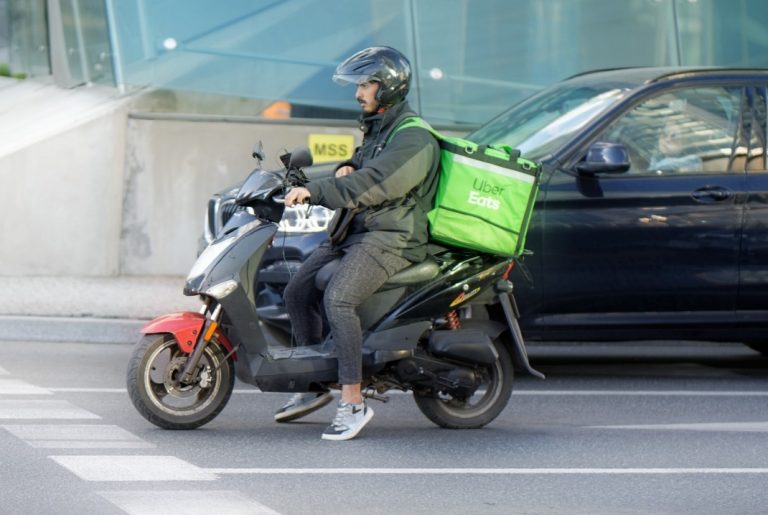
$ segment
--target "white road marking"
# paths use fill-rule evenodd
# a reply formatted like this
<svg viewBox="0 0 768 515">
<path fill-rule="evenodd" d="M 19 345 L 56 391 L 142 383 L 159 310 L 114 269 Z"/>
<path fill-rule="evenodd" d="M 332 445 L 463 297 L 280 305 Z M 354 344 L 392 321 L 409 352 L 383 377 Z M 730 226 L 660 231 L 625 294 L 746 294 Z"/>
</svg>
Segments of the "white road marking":
<svg viewBox="0 0 768 515">
<path fill-rule="evenodd" d="M 115 442 L 87 441 L 60 441 L 56 440 L 46 441 L 41 440 L 39 441 L 30 441 L 26 442 L 33 448 L 48 449 L 143 449 L 156 448 L 156 445 L 144 441 L 140 442 L 119 441 Z"/>
<path fill-rule="evenodd" d="M 38 387 L 26 382 L 14 379 L 0 379 L 0 395 L 52 395 L 51 391 L 47 389 Z"/>
<path fill-rule="evenodd" d="M 145 441 L 129 432 L 115 425 L 81 425 L 67 424 L 27 425 L 15 424 L 0 426 L 32 446 L 38 448 L 87 448 L 91 449 L 102 448 L 120 448 L 124 449 L 147 448 L 154 448 L 155 445 Z"/>
<path fill-rule="evenodd" d="M 127 491 L 100 491 L 98 494 L 130 515 L 166 515 L 170 513 L 223 513 L 229 515 L 280 515 L 277 511 L 246 497 L 237 491 L 213 491 L 209 490 L 201 491 L 169 491 L 165 490 Z"/>
<path fill-rule="evenodd" d="M 48 456 L 84 480 L 91 481 L 211 481 L 218 479 L 214 474 L 173 456 L 155 456 L 79 455 Z"/>
<path fill-rule="evenodd" d="M 513 390 L 513 396 L 639 396 L 692 396 L 696 397 L 700 396 L 727 397 L 768 397 L 768 391 L 756 391 L 748 390 L 744 391 L 680 390 Z M 123 388 L 98 388 L 76 387 L 51 387 L 46 390 L 57 393 L 97 393 L 126 394 L 127 390 Z M 263 392 L 257 389 L 234 389 L 233 394 L 283 394 L 286 392 Z M 411 395 L 411 392 L 391 391 L 384 395 Z"/>
<path fill-rule="evenodd" d="M 532 475 L 683 475 L 723 474 L 727 475 L 768 474 L 768 468 L 237 468 L 209 468 L 203 470 L 215 474 L 242 474 L 267 475 L 280 474 L 293 475 L 297 474 L 380 475 Z"/>
<path fill-rule="evenodd" d="M 671 430 L 694 431 L 737 432 L 768 432 L 768 422 L 717 422 L 713 423 L 692 423 L 658 424 L 626 425 L 588 426 L 586 428 L 595 429 L 619 429 L 642 430 Z"/>
<path fill-rule="evenodd" d="M 0 419 L 100 419 L 101 417 L 93 413 L 78 407 L 66 401 L 20 400 L 0 400 Z"/>
<path fill-rule="evenodd" d="M 48 389 L 52 392 L 59 393 L 111 393 L 126 394 L 128 389 L 124 388 L 98 388 L 76 387 L 63 387 L 59 388 L 56 387 Z"/>
<path fill-rule="evenodd" d="M 0 375 L 7 375 L 9 374 L 7 370 L 6 370 L 2 367 L 0 367 Z"/>
<path fill-rule="evenodd" d="M 513 390 L 513 395 L 572 396 L 700 396 L 729 397 L 734 396 L 757 397 L 763 397 L 768 396 L 768 391 L 725 391 L 721 390 L 711 391 L 703 390 L 699 391 L 695 390 L 517 390 Z"/>
</svg>

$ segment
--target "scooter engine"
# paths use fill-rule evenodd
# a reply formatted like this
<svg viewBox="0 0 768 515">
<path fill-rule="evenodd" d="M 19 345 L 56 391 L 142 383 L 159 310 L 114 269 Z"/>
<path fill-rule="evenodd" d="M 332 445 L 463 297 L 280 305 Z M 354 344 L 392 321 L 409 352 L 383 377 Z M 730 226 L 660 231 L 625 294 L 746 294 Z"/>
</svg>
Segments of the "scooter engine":
<svg viewBox="0 0 768 515">
<path fill-rule="evenodd" d="M 418 355 L 402 360 L 398 363 L 395 371 L 400 381 L 415 388 L 432 390 L 436 392 L 450 393 L 453 397 L 462 397 L 471 396 L 479 386 L 480 380 L 475 370 L 468 367 L 434 358 L 426 355 Z"/>
</svg>

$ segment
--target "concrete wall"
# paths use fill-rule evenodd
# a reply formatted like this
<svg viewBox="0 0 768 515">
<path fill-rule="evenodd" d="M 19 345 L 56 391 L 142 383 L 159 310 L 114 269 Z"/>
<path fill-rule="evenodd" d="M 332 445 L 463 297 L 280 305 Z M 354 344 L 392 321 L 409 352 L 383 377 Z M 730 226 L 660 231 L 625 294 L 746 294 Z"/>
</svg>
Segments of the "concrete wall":
<svg viewBox="0 0 768 515">
<path fill-rule="evenodd" d="M 4 215 L 0 219 L 0 275 L 113 275 L 119 272 L 118 256 L 123 182 L 122 173 L 125 145 L 125 120 L 128 112 L 126 102 L 91 89 L 80 96 L 41 84 L 11 85 L 0 89 L 0 202 Z"/>
<path fill-rule="evenodd" d="M 116 91 L 93 88 L 61 89 L 46 83 L 4 80 L 0 82 L 0 205 L 5 215 L 0 218 L 0 275 L 13 276 L 38 275 L 81 276 L 152 275 L 186 275 L 196 256 L 207 201 L 211 194 L 242 180 L 256 165 L 250 154 L 254 144 L 261 139 L 268 157 L 263 166 L 278 168 L 277 156 L 284 150 L 307 144 L 309 133 L 360 134 L 353 121 L 327 126 L 301 126 L 286 120 L 263 124 L 257 118 L 185 117 L 150 114 L 131 114 L 140 97 L 119 95 Z"/>
<path fill-rule="evenodd" d="M 323 121 L 321 125 L 302 125 L 293 120 L 268 121 L 255 117 L 185 116 L 134 112 L 142 98 L 122 95 L 110 89 L 82 88 L 67 90 L 31 81 L 0 81 L 0 202 L 5 216 L 0 217 L 0 276 L 54 275 L 59 276 L 185 276 L 196 257 L 209 195 L 242 181 L 256 165 L 251 155 L 254 144 L 261 140 L 267 156 L 263 168 L 279 168 L 278 155 L 284 150 L 308 144 L 309 134 L 351 134 L 359 144 L 361 134 L 355 121 Z"/>
<path fill-rule="evenodd" d="M 306 144 L 310 133 L 359 134 L 359 130 L 351 123 L 336 127 L 300 125 L 276 122 L 264 123 L 255 120 L 237 121 L 194 119 L 152 119 L 136 115 L 128 118 L 121 240 L 120 273 L 137 275 L 185 275 L 196 258 L 198 241 L 202 233 L 205 206 L 211 194 L 243 180 L 256 166 L 251 154 L 255 142 L 262 141 L 267 156 L 262 166 L 267 169 L 280 169 L 278 156 L 283 150 Z"/>
</svg>

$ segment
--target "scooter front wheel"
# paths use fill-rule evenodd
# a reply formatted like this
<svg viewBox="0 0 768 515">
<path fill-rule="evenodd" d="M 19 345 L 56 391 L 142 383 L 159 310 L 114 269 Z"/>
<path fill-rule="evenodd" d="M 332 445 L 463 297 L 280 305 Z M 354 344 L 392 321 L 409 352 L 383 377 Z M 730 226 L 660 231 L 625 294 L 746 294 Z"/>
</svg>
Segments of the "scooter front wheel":
<svg viewBox="0 0 768 515">
<path fill-rule="evenodd" d="M 510 350 L 498 339 L 494 339 L 493 343 L 498 353 L 499 357 L 493 365 L 477 370 L 482 382 L 473 395 L 458 397 L 446 392 L 436 391 L 414 391 L 414 399 L 420 411 L 431 421 L 441 427 L 453 429 L 471 429 L 483 427 L 496 418 L 506 406 L 511 395 L 514 370 Z"/>
<path fill-rule="evenodd" d="M 166 429 L 194 429 L 207 423 L 217 416 L 227 403 L 233 391 L 235 378 L 232 360 L 226 360 L 221 348 L 215 340 L 211 341 L 204 350 L 195 380 L 192 384 L 183 384 L 178 381 L 189 355 L 182 351 L 176 339 L 170 334 L 144 335 L 134 348 L 127 372 L 127 389 L 132 402 L 141 415 L 156 426 Z"/>
</svg>

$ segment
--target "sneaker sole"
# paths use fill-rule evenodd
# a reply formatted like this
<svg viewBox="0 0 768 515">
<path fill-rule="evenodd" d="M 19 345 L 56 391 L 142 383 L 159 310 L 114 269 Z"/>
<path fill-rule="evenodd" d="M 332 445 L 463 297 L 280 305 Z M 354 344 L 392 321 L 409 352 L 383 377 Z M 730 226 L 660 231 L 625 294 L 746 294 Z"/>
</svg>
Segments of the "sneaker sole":
<svg viewBox="0 0 768 515">
<path fill-rule="evenodd" d="M 287 422 L 298 419 L 322 408 L 333 400 L 333 396 L 330 394 L 326 394 L 326 395 L 318 397 L 310 403 L 306 404 L 303 406 L 275 414 L 273 419 L 277 422 Z"/>
<path fill-rule="evenodd" d="M 360 432 L 367 424 L 373 417 L 374 413 L 371 408 L 367 408 L 366 413 L 361 424 L 358 426 L 356 430 L 352 432 L 335 435 L 326 434 L 324 433 L 321 438 L 325 440 L 338 441 L 350 440 L 357 436 Z"/>
</svg>

